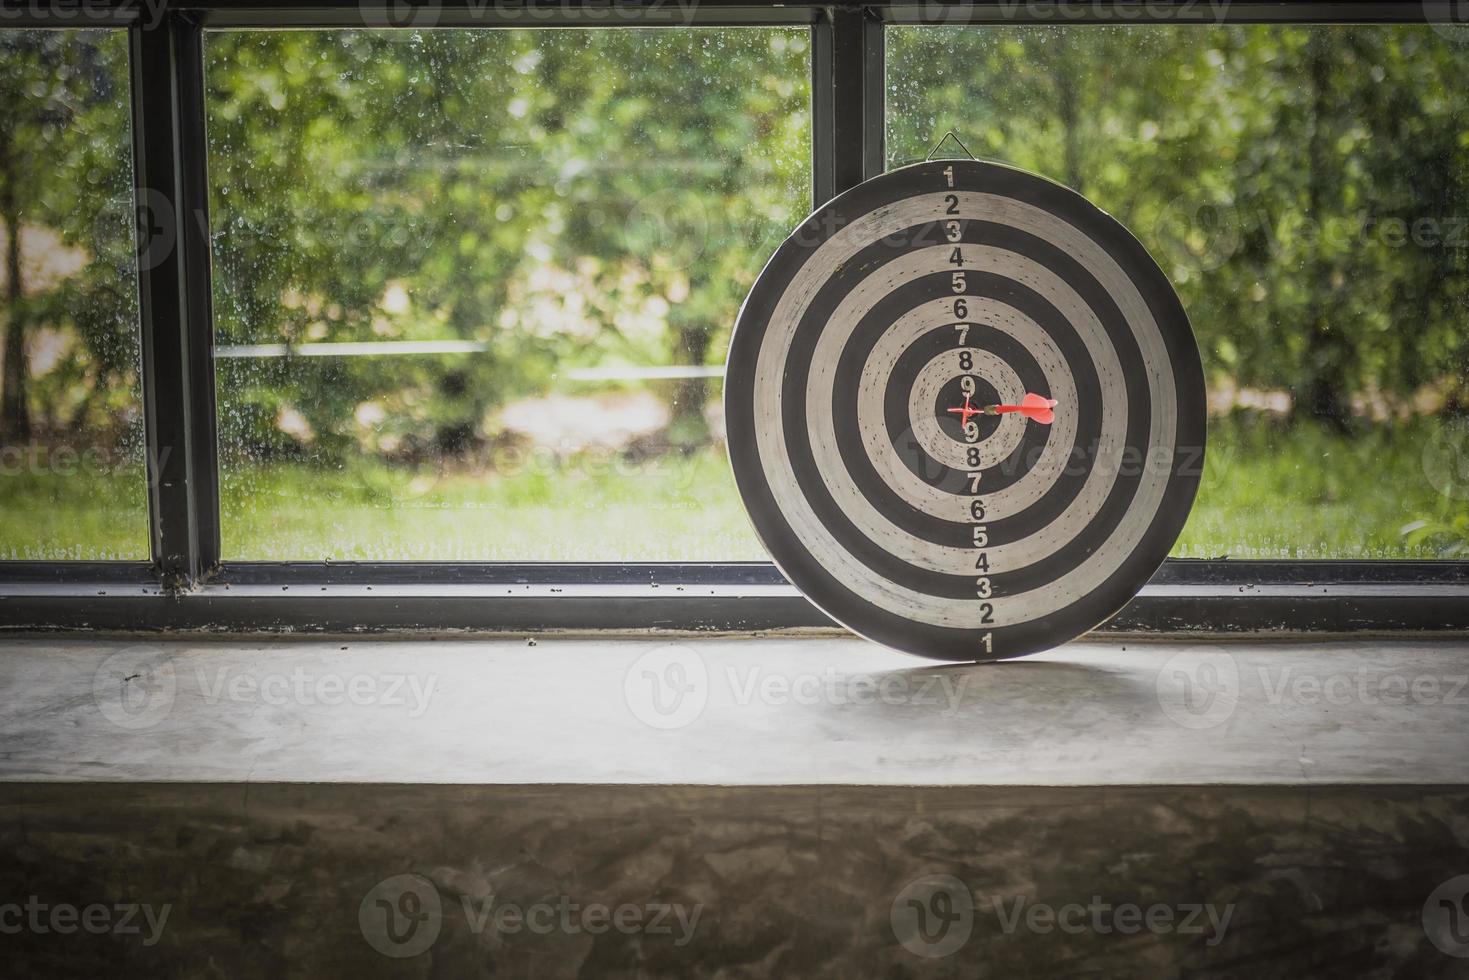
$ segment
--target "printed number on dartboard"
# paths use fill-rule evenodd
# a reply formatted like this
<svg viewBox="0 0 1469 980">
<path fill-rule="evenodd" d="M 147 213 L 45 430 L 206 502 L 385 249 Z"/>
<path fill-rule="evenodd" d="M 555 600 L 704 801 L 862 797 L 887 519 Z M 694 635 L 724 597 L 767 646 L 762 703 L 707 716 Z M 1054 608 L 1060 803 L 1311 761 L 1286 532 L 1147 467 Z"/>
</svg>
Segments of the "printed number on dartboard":
<svg viewBox="0 0 1469 980">
<path fill-rule="evenodd" d="M 963 434 L 966 442 L 967 486 L 969 496 L 968 515 L 971 522 L 971 543 L 975 551 L 975 590 L 977 598 L 987 601 L 993 597 L 988 550 L 989 541 L 985 502 L 980 493 L 981 471 L 981 452 L 976 444 L 981 436 L 978 423 L 966 416 L 963 425 Z M 977 393 L 977 381 L 972 372 L 974 368 L 974 352 L 965 346 L 970 324 L 961 322 L 955 325 L 959 347 L 957 365 L 960 375 L 960 385 L 967 404 Z M 979 606 L 981 625 L 993 625 L 993 602 L 982 601 Z M 956 319 L 962 320 L 968 316 L 967 302 L 961 298 L 954 301 L 953 312 Z M 992 634 L 986 631 L 980 640 L 987 655 L 993 653 Z"/>
</svg>

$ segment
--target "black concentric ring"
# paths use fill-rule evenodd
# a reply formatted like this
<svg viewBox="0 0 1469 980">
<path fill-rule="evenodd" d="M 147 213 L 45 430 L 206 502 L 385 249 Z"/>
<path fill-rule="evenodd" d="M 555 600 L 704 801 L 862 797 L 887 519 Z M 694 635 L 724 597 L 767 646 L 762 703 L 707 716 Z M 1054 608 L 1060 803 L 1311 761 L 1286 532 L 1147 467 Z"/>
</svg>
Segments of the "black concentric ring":
<svg viewBox="0 0 1469 980">
<path fill-rule="evenodd" d="M 732 339 L 725 388 L 729 449 L 736 480 L 758 535 L 788 578 L 829 615 L 858 632 L 906 651 L 945 659 L 978 660 L 1020 655 L 1070 639 L 1118 611 L 1160 564 L 1186 520 L 1202 467 L 1204 416 L 1202 372 L 1186 315 L 1160 270 L 1121 225 L 1071 191 L 1033 175 L 986 162 L 933 161 L 872 179 L 815 212 L 777 251 L 747 297 Z M 1058 405 L 1054 430 L 1020 419 L 981 476 L 978 507 L 967 474 L 936 458 L 959 446 L 931 414 L 944 411 L 932 394 L 950 381 L 939 357 L 958 348 L 956 317 L 928 315 L 932 303 L 960 296 L 982 300 L 986 316 L 972 318 L 963 344 L 1026 390 L 1052 398 L 1056 379 L 1075 404 Z M 868 450 L 898 454 L 879 465 Z"/>
</svg>

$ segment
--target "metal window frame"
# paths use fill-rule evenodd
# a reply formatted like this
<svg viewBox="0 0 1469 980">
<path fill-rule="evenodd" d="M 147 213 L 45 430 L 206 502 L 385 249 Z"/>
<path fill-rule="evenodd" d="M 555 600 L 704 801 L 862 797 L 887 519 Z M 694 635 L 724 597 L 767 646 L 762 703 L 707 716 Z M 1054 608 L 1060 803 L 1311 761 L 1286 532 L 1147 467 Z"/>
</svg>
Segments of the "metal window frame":
<svg viewBox="0 0 1469 980">
<path fill-rule="evenodd" d="M 763 0 L 307 0 L 0 0 L 0 28 L 125 27 L 129 32 L 136 191 L 157 233 L 177 244 L 139 270 L 142 382 L 149 463 L 150 562 L 0 562 L 0 630 L 212 631 L 271 630 L 342 632 L 389 630 L 687 629 L 757 630 L 832 626 L 766 562 L 691 563 L 295 562 L 221 561 L 204 106 L 203 31 L 218 28 L 810 26 L 813 201 L 821 202 L 885 168 L 884 37 L 890 25 L 1253 23 L 1453 23 L 1453 3 L 1244 0 L 906 0 L 895 2 L 785 3 Z M 1469 630 L 1469 562 L 1169 560 L 1135 600 L 1103 629 L 1132 634 Z"/>
</svg>

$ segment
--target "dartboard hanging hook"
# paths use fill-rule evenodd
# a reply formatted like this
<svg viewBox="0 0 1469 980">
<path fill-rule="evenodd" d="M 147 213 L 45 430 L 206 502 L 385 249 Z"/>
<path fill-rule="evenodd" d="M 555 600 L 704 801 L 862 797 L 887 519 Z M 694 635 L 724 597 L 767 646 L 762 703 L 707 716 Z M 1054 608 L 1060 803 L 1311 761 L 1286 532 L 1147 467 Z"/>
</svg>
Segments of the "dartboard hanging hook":
<svg viewBox="0 0 1469 980">
<path fill-rule="evenodd" d="M 970 160 L 977 160 L 974 156 L 968 149 L 954 131 L 950 130 L 945 133 L 943 137 L 939 140 L 929 152 L 925 158 L 925 162 L 931 161 L 946 141 L 952 139 Z"/>
<path fill-rule="evenodd" d="M 1170 280 L 1126 228 L 1079 194 L 1051 180 L 1004 164 L 967 160 L 949 133 L 929 159 L 875 176 L 814 211 L 776 250 L 752 286 L 730 336 L 724 389 L 725 431 L 734 480 L 759 539 L 789 582 L 830 618 L 857 633 L 910 654 L 964 663 L 1011 658 L 1067 643 L 1122 610 L 1162 565 L 1185 524 L 1200 481 L 1207 435 L 1204 374 L 1187 316 Z"/>
</svg>

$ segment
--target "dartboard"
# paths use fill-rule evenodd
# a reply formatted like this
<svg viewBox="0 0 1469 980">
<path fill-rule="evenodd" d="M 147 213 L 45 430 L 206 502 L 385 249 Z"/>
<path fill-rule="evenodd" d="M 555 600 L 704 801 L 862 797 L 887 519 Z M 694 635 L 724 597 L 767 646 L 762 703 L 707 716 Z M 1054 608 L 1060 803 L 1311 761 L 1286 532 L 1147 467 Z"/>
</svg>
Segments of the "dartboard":
<svg viewBox="0 0 1469 980">
<path fill-rule="evenodd" d="M 1120 611 L 1164 561 L 1188 515 L 1203 466 L 1206 395 L 1197 347 L 1180 299 L 1143 246 L 1120 223 L 1070 189 L 1032 174 L 989 162 L 937 160 L 900 169 L 866 181 L 817 210 L 777 249 L 750 291 L 732 336 L 724 388 L 728 446 L 738 489 L 760 540 L 789 581 L 830 617 L 862 636 L 913 654 L 958 661 L 991 660 L 1034 652 L 1076 637 Z"/>
</svg>

